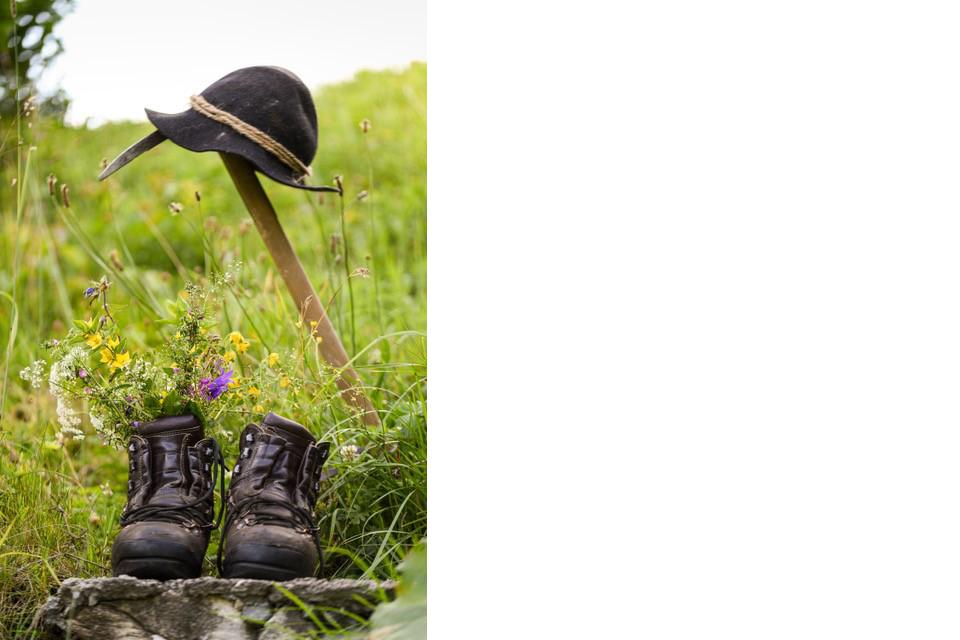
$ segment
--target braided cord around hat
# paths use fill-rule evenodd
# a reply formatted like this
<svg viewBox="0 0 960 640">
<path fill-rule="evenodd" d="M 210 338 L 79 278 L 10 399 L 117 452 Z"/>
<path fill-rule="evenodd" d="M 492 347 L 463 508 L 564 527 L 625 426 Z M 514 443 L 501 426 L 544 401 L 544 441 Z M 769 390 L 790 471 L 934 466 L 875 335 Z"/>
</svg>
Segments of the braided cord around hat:
<svg viewBox="0 0 960 640">
<path fill-rule="evenodd" d="M 312 175 L 311 169 L 284 146 L 261 130 L 229 113 L 214 106 L 201 96 L 195 95 L 190 97 L 191 106 L 204 116 L 228 126 L 266 150 L 291 169 L 301 175 Z"/>
</svg>

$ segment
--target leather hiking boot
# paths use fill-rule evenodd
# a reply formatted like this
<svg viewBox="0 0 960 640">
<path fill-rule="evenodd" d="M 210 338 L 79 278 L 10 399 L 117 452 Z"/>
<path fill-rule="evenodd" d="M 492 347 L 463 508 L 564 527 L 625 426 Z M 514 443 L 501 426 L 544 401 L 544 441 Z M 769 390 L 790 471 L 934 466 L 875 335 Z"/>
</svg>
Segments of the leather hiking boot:
<svg viewBox="0 0 960 640">
<path fill-rule="evenodd" d="M 199 577 L 201 573 L 202 564 L 212 528 L 219 525 L 220 514 L 214 524 L 214 493 L 213 468 L 219 465 L 221 492 L 223 496 L 224 472 L 222 455 L 215 439 L 204 437 L 203 428 L 197 418 L 190 415 L 163 418 L 137 426 L 128 446 L 129 461 L 128 502 L 120 520 L 121 529 L 114 542 L 112 550 L 113 574 L 162 580 Z"/>
<path fill-rule="evenodd" d="M 231 480 L 226 504 L 227 514 L 218 554 L 218 562 L 222 577 L 262 579 L 279 581 L 313 576 L 319 563 L 322 571 L 322 555 L 313 513 L 317 498 L 321 469 L 328 455 L 329 443 L 320 443 L 301 425 L 270 412 L 266 415 L 260 425 L 248 424 L 241 435 L 239 458 Z"/>
</svg>

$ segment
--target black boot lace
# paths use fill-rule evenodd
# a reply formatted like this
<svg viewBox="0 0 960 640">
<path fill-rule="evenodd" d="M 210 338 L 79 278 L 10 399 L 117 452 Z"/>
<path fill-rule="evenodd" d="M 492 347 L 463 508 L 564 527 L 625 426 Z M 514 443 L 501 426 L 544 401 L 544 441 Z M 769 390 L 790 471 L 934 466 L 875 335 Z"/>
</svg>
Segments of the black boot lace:
<svg viewBox="0 0 960 640">
<path fill-rule="evenodd" d="M 156 505 L 146 504 L 129 511 L 124 512 L 120 519 L 121 527 L 140 521 L 165 521 L 183 525 L 188 528 L 197 528 L 209 530 L 219 527 L 223 514 L 223 507 L 225 492 L 225 479 L 226 465 L 218 443 L 215 439 L 211 439 L 211 444 L 213 451 L 213 465 L 220 468 L 218 473 L 221 499 L 221 507 L 217 510 L 217 514 L 214 522 L 210 524 L 201 524 L 205 519 L 204 509 L 206 503 L 213 495 L 215 482 L 211 482 L 206 490 L 202 495 L 178 505 Z"/>
<path fill-rule="evenodd" d="M 229 510 L 219 542 L 217 556 L 217 568 L 223 574 L 222 560 L 223 546 L 228 531 L 232 523 L 239 519 L 243 520 L 247 524 L 274 524 L 294 529 L 311 535 L 318 553 L 320 575 L 324 574 L 324 558 L 318 528 L 312 525 L 313 515 L 310 511 L 288 501 L 260 495 L 252 495 L 238 501 Z M 262 510 L 262 506 L 281 507 L 286 512 L 283 516 L 275 512 Z"/>
</svg>

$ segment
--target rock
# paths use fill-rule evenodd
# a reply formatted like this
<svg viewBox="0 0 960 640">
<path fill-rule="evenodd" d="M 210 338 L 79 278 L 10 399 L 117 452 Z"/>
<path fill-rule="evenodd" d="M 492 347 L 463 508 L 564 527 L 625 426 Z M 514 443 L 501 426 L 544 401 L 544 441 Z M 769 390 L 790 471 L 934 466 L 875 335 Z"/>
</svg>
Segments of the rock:
<svg viewBox="0 0 960 640">
<path fill-rule="evenodd" d="M 73 640 L 278 640 L 317 628 L 294 601 L 268 580 L 229 580 L 209 577 L 162 582 L 122 576 L 117 578 L 67 579 L 38 612 L 35 622 L 44 637 L 51 639 L 69 638 Z M 372 606 L 383 600 L 383 595 L 393 598 L 394 583 L 350 580 L 297 579 L 279 584 L 308 606 L 343 610 L 343 614 L 329 614 L 331 622 L 323 622 L 331 628 L 356 626 L 351 616 L 369 617 Z M 314 614 L 324 620 L 322 611 Z"/>
</svg>

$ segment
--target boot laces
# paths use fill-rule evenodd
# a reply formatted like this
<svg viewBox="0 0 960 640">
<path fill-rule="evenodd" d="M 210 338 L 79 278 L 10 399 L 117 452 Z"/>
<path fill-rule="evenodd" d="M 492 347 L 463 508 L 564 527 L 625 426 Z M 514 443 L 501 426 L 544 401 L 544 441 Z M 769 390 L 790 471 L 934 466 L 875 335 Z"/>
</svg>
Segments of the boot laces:
<svg viewBox="0 0 960 640">
<path fill-rule="evenodd" d="M 318 553 L 320 576 L 324 573 L 324 557 L 318 527 L 313 525 L 313 514 L 311 510 L 305 509 L 288 500 L 263 495 L 258 493 L 239 500 L 229 509 L 223 531 L 219 540 L 217 554 L 217 566 L 221 575 L 224 573 L 222 563 L 223 548 L 227 534 L 232 524 L 238 519 L 247 524 L 273 524 L 290 528 L 301 532 L 310 534 Z M 281 507 L 285 514 L 262 509 L 263 506 Z"/>
<path fill-rule="evenodd" d="M 124 526 L 141 521 L 164 521 L 182 525 L 188 528 L 197 528 L 205 530 L 216 529 L 220 524 L 223 514 L 223 500 L 213 523 L 196 524 L 205 520 L 204 510 L 205 504 L 213 495 L 215 482 L 211 481 L 205 492 L 201 495 L 177 505 L 156 505 L 146 504 L 123 513 L 120 519 L 120 525 Z M 225 497 L 225 477 L 226 465 L 218 443 L 216 439 L 211 438 L 211 444 L 214 454 L 213 465 L 220 468 L 216 474 L 219 478 L 220 495 Z"/>
</svg>

